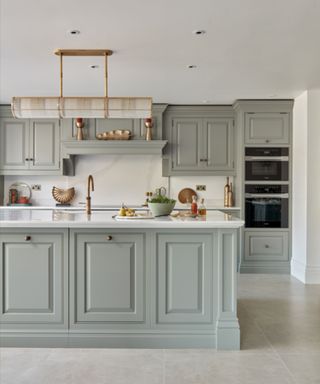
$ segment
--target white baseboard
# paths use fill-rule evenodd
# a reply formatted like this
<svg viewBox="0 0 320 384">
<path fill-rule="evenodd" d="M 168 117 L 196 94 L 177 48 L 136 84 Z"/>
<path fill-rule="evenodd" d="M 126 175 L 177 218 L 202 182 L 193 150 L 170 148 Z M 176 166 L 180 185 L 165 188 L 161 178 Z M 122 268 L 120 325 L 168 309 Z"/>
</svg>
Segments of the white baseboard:
<svg viewBox="0 0 320 384">
<path fill-rule="evenodd" d="M 305 284 L 320 284 L 320 267 L 308 266 L 305 264 L 297 260 L 293 259 L 291 261 L 291 275 L 293 276 Z"/>
</svg>

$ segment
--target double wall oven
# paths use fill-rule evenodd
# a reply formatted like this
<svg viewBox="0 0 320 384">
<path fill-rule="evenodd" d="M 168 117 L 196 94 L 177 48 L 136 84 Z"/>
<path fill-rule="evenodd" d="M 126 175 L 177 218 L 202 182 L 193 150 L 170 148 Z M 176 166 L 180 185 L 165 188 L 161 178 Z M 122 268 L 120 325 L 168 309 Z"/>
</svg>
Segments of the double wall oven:
<svg viewBox="0 0 320 384">
<path fill-rule="evenodd" d="M 285 147 L 247 147 L 245 151 L 245 226 L 248 228 L 288 228 L 289 222 L 289 148 Z"/>
</svg>

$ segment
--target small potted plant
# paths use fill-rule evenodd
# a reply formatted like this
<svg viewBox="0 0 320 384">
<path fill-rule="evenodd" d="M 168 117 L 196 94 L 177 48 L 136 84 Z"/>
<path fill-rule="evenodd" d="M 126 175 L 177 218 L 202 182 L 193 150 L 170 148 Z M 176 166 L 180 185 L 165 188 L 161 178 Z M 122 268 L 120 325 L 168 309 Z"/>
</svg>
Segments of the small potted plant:
<svg viewBox="0 0 320 384">
<path fill-rule="evenodd" d="M 168 197 L 162 195 L 158 195 L 154 197 L 148 202 L 148 206 L 153 216 L 162 216 L 171 215 L 169 214 L 173 211 L 176 201 L 176 200 L 168 198 Z"/>
</svg>

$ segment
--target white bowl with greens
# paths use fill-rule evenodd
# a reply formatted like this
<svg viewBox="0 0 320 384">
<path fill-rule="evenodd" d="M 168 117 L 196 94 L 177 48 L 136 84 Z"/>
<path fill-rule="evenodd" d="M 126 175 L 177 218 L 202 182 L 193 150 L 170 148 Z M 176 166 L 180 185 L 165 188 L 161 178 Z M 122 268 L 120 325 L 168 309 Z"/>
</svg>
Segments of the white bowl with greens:
<svg viewBox="0 0 320 384">
<path fill-rule="evenodd" d="M 161 195 L 159 195 L 154 197 L 148 202 L 148 206 L 151 212 L 154 217 L 160 216 L 164 216 L 171 215 L 169 214 L 173 211 L 176 201 L 176 200 L 168 198 L 168 197 Z"/>
</svg>

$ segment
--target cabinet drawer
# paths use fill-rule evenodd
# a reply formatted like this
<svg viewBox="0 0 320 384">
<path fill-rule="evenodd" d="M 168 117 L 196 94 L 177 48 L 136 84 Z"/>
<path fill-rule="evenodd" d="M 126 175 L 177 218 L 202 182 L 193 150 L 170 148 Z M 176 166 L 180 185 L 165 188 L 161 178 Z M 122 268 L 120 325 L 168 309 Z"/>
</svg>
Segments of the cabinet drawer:
<svg viewBox="0 0 320 384">
<path fill-rule="evenodd" d="M 245 232 L 245 260 L 251 261 L 289 261 L 288 242 L 288 232 L 278 232 L 274 231 L 272 232 Z"/>
</svg>

